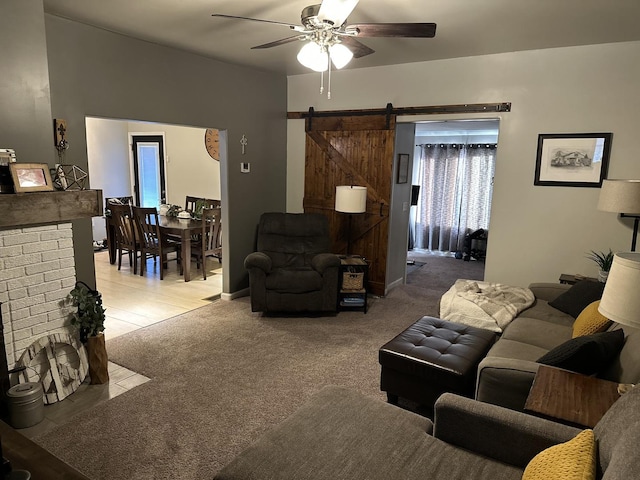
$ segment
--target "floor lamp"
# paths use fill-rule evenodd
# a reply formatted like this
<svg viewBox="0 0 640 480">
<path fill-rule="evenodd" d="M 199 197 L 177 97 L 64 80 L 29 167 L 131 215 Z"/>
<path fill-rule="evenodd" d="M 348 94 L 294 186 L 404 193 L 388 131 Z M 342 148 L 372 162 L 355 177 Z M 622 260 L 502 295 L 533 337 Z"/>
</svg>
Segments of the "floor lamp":
<svg viewBox="0 0 640 480">
<path fill-rule="evenodd" d="M 631 248 L 631 251 L 635 251 L 638 233 L 640 217 L 640 180 L 604 180 L 601 189 L 597 209 L 603 211 L 620 213 L 621 218 L 634 218 L 634 224 Z"/>
<path fill-rule="evenodd" d="M 336 186 L 335 211 L 349 214 L 347 240 L 347 256 L 350 256 L 351 240 L 352 214 L 356 213 L 358 214 L 366 212 L 367 188 L 360 186 Z"/>
</svg>

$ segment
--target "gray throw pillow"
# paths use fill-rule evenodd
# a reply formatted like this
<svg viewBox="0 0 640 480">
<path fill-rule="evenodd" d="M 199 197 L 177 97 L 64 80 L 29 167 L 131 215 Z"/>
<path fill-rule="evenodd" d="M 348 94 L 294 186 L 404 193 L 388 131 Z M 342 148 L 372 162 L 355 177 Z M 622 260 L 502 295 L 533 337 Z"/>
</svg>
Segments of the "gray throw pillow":
<svg viewBox="0 0 640 480">
<path fill-rule="evenodd" d="M 612 362 L 619 353 L 624 343 L 624 333 L 622 329 L 618 329 L 609 332 L 605 332 L 582 336 L 571 339 L 553 349 L 538 359 L 537 362 L 587 375 L 591 375 L 603 370 Z"/>
<path fill-rule="evenodd" d="M 568 290 L 549 303 L 549 305 L 561 311 L 570 315 L 574 318 L 577 318 L 584 308 L 593 302 L 601 299 L 604 288 L 604 283 L 588 280 L 582 280 L 575 284 Z"/>
</svg>

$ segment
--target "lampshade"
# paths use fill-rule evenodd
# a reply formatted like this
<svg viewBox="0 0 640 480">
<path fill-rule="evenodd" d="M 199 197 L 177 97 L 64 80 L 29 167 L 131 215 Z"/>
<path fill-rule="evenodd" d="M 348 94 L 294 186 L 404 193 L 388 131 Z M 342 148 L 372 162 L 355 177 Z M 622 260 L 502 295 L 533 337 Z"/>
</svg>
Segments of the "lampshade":
<svg viewBox="0 0 640 480">
<path fill-rule="evenodd" d="M 367 187 L 358 186 L 337 186 L 336 191 L 335 210 L 344 213 L 362 213 L 366 212 Z"/>
<path fill-rule="evenodd" d="M 632 214 L 640 214 L 640 180 L 604 180 L 601 189 L 597 209 L 603 211 Z"/>
<path fill-rule="evenodd" d="M 640 253 L 617 253 L 614 257 L 613 263 L 609 273 L 601 301 L 598 309 L 600 313 L 609 319 L 621 324 L 634 327 L 640 327 L 640 297 L 639 293 L 640 281 Z"/>
<path fill-rule="evenodd" d="M 302 47 L 297 56 L 299 62 L 306 67 L 318 72 L 322 72 L 328 70 L 328 54 L 318 43 L 311 41 Z"/>
<path fill-rule="evenodd" d="M 341 69 L 349 63 L 353 57 L 353 52 L 345 46 L 339 43 L 329 46 L 329 52 L 331 60 L 334 65 L 337 69 Z"/>
</svg>

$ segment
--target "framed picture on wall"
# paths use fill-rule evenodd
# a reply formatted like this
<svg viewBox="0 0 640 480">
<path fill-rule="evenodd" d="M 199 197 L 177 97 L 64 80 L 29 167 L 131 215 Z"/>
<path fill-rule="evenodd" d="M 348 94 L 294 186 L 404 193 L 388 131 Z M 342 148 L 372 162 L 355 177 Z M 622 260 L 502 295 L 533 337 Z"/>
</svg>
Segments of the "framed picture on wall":
<svg viewBox="0 0 640 480">
<path fill-rule="evenodd" d="M 593 187 L 599 188 L 606 177 L 608 167 L 611 145 L 612 133 L 581 133 L 577 134 L 539 134 L 534 185 L 551 186 Z"/>
<path fill-rule="evenodd" d="M 398 154 L 398 159 L 397 182 L 399 184 L 403 184 L 408 182 L 409 168 L 409 154 Z"/>
<path fill-rule="evenodd" d="M 48 165 L 43 163 L 12 163 L 9 165 L 14 185 L 15 193 L 30 192 L 53 191 L 54 189 Z"/>
</svg>

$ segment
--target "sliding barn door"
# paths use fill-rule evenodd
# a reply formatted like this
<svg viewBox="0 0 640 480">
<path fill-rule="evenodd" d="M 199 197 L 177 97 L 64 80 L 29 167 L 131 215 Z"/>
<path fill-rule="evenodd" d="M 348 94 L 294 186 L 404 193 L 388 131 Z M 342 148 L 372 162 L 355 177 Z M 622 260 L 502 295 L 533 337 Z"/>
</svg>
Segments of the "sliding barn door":
<svg viewBox="0 0 640 480">
<path fill-rule="evenodd" d="M 356 254 L 364 257 L 370 262 L 368 287 L 370 292 L 379 295 L 385 295 L 385 285 L 389 220 L 395 127 L 395 115 L 341 116 L 314 117 L 306 119 L 306 138 L 304 208 L 305 212 L 321 213 L 329 217 L 334 253 L 347 254 L 347 237 L 350 229 L 350 254 Z M 336 185 L 355 185 L 367 187 L 367 211 L 363 214 L 352 214 L 351 226 L 349 230 L 349 214 L 334 212 Z"/>
</svg>

